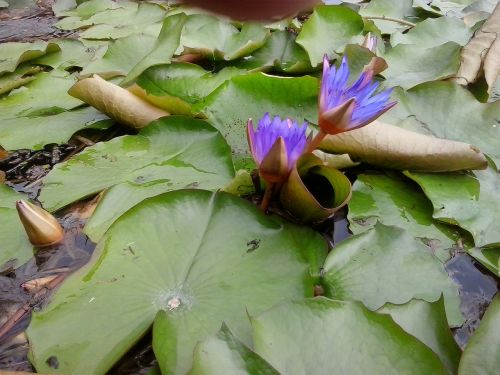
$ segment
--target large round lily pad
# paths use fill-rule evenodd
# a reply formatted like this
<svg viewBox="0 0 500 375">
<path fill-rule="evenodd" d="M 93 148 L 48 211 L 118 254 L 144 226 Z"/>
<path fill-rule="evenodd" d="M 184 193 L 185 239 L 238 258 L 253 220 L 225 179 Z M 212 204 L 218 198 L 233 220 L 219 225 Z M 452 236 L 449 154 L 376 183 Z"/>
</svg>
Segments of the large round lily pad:
<svg viewBox="0 0 500 375">
<path fill-rule="evenodd" d="M 34 314 L 28 332 L 32 353 L 32 362 L 39 372 L 74 374 L 103 374 L 148 330 L 157 312 L 161 312 L 154 328 L 154 349 L 164 373 L 185 374 L 191 367 L 193 350 L 197 342 L 217 332 L 224 320 L 233 329 L 236 335 L 246 343 L 250 342 L 251 330 L 247 314 L 256 315 L 285 299 L 312 296 L 314 279 L 310 271 L 317 273 L 324 259 L 326 245 L 322 237 L 310 229 L 288 224 L 277 218 L 263 215 L 256 207 L 241 199 L 225 193 L 216 194 L 199 190 L 179 190 L 146 200 L 123 215 L 105 235 L 89 263 L 70 277 L 57 292 L 47 308 Z M 55 363 L 56 358 L 59 368 L 51 368 L 48 363 Z"/>
</svg>

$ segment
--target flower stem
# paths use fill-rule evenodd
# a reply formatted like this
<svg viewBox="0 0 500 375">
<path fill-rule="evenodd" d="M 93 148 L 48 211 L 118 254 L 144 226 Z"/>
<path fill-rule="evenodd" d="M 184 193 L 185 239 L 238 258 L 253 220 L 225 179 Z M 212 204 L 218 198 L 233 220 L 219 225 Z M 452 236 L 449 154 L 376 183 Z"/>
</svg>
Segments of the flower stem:
<svg viewBox="0 0 500 375">
<path fill-rule="evenodd" d="M 260 207 L 263 212 L 266 212 L 268 208 L 272 197 L 274 193 L 275 184 L 268 183 L 266 186 L 266 187 L 262 201 Z"/>
<path fill-rule="evenodd" d="M 312 153 L 314 150 L 318 148 L 322 140 L 326 137 L 327 133 L 324 132 L 320 129 L 318 133 L 316 135 L 312 140 L 310 144 L 309 144 L 305 153 Z"/>
</svg>

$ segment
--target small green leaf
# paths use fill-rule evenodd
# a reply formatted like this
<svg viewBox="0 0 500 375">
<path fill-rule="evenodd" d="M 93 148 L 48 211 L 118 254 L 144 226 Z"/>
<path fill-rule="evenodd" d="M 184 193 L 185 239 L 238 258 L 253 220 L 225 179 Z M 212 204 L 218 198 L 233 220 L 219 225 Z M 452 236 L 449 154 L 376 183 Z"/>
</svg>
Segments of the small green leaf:
<svg viewBox="0 0 500 375">
<path fill-rule="evenodd" d="M 392 47 L 401 44 L 405 44 L 412 45 L 414 49 L 438 47 L 448 42 L 454 42 L 462 46 L 466 45 L 474 32 L 466 26 L 463 20 L 457 18 L 447 17 L 441 17 L 439 18 L 429 18 L 419 23 L 413 28 L 406 33 L 399 32 L 392 35 L 391 40 Z"/>
<path fill-rule="evenodd" d="M 251 375 L 279 375 L 279 373 L 267 362 L 247 347 L 236 338 L 224 323 L 217 335 L 209 338 L 197 345 L 194 352 L 193 367 L 188 375 L 220 375 L 222 372 L 226 374 Z"/>
<path fill-rule="evenodd" d="M 85 107 L 85 108 L 62 112 L 57 114 L 44 116 L 22 117 L 7 119 L 0 122 L 0 137 L 2 146 L 6 149 L 13 150 L 25 148 L 34 149 L 41 149 L 45 145 L 51 143 L 64 143 L 68 141 L 75 132 L 98 123 L 103 126 L 108 127 L 114 123 L 108 117 L 91 107 Z"/>
<path fill-rule="evenodd" d="M 500 297 L 498 294 L 493 300 L 480 323 L 479 327 L 471 338 L 465 349 L 460 362 L 458 374 L 463 375 L 475 374 L 492 375 L 497 374 L 500 367 L 500 357 L 498 354 L 500 351 Z"/>
<path fill-rule="evenodd" d="M 408 89 L 424 82 L 439 80 L 453 76 L 458 71 L 460 64 L 460 56 L 461 46 L 454 42 L 448 42 L 444 44 L 436 47 L 423 49 L 414 45 L 400 44 L 393 48 L 383 55 L 389 67 L 382 74 L 386 79 L 385 86 L 399 86 Z"/>
<path fill-rule="evenodd" d="M 345 45 L 351 43 L 354 38 L 362 33 L 364 26 L 362 18 L 354 11 L 344 6 L 317 6 L 310 17 L 304 24 L 297 38 L 297 43 L 304 47 L 309 56 L 312 66 L 316 66 L 321 63 L 325 54 L 327 54 L 331 57 L 336 56 L 336 52 L 340 52 Z"/>
<path fill-rule="evenodd" d="M 223 83 L 233 77 L 244 74 L 247 71 L 231 67 L 224 68 L 215 74 L 205 70 L 198 65 L 187 63 L 174 63 L 171 64 L 155 66 L 148 69 L 139 76 L 136 83 L 149 94 L 143 98 L 159 107 L 164 109 L 173 114 L 191 114 L 192 110 L 192 105 L 199 102 L 207 96 Z"/>
<path fill-rule="evenodd" d="M 416 186 L 393 172 L 379 175 L 371 174 L 360 174 L 353 186 L 353 195 L 349 207 L 348 217 L 351 231 L 356 235 L 372 227 L 378 222 L 388 225 L 398 226 L 428 246 L 442 261 L 446 261 L 450 255 L 449 249 L 453 248 L 460 235 L 455 229 L 439 222 L 432 217 L 432 205 L 423 193 Z"/>
<path fill-rule="evenodd" d="M 378 224 L 373 229 L 343 241 L 328 256 L 324 266 L 324 283 L 326 290 L 326 296 L 341 300 L 354 300 L 363 302 L 369 309 L 376 310 L 387 303 L 402 304 L 414 299 L 421 299 L 431 302 L 437 301 L 443 293 L 444 296 L 448 320 L 451 326 L 460 326 L 464 320 L 459 307 L 458 287 L 447 274 L 442 263 L 432 254 L 427 247 L 400 228 Z"/>
<path fill-rule="evenodd" d="M 173 16 L 167 17 L 163 23 L 162 29 L 154 45 L 149 53 L 133 67 L 127 75 L 121 85 L 128 85 L 140 75 L 143 71 L 152 66 L 169 63 L 179 45 L 181 33 L 188 17 L 183 13 Z"/>
<path fill-rule="evenodd" d="M 49 43 L 42 41 L 37 41 L 30 43 L 18 43 L 20 42 L 4 43 L 0 44 L 0 75 L 1 75 L 7 72 L 14 72 L 18 65 L 24 62 L 32 60 L 48 53 L 54 52 L 59 50 L 59 46 L 54 43 Z"/>
<path fill-rule="evenodd" d="M 443 174 L 405 173 L 420 185 L 427 196 L 431 201 L 434 207 L 433 217 L 438 220 L 455 224 L 470 232 L 474 239 L 475 247 L 500 246 L 500 233 L 499 229 L 500 215 L 497 205 L 500 200 L 500 176 L 493 164 L 486 171 L 474 171 L 474 174 Z"/>
<path fill-rule="evenodd" d="M 285 302 L 252 319 L 255 351 L 275 367 L 282 374 L 293 375 L 370 374 L 380 375 L 395 374 L 444 374 L 448 373 L 435 353 L 415 338 L 405 332 L 388 316 L 369 311 L 359 303 L 342 301 L 335 301 L 324 298 L 316 298 L 303 301 Z"/>
<path fill-rule="evenodd" d="M 249 54 L 262 46 L 269 35 L 269 31 L 261 25 L 247 22 L 242 25 L 241 30 L 238 29 L 230 23 L 214 16 L 202 14 L 195 14 L 189 16 L 182 34 L 179 48 L 175 54 L 192 53 L 201 54 L 208 58 L 226 60 L 226 61 L 233 60 L 243 57 Z"/>
<path fill-rule="evenodd" d="M 445 307 L 442 298 L 435 302 L 431 303 L 421 300 L 413 300 L 403 305 L 396 305 L 390 304 L 386 305 L 377 312 L 390 314 L 394 321 L 399 325 L 407 332 L 421 341 L 434 351 L 452 374 L 456 374 L 461 354 L 461 351 L 456 342 L 446 320 Z"/>
<path fill-rule="evenodd" d="M 284 72 L 292 74 L 305 73 L 312 71 L 313 69 L 310 63 L 308 55 L 302 47 L 296 43 L 295 37 L 290 33 L 286 31 L 278 31 L 271 34 L 265 45 L 256 51 L 250 56 L 245 57 L 237 62 L 237 66 L 246 69 L 256 71 L 273 71 Z"/>
</svg>

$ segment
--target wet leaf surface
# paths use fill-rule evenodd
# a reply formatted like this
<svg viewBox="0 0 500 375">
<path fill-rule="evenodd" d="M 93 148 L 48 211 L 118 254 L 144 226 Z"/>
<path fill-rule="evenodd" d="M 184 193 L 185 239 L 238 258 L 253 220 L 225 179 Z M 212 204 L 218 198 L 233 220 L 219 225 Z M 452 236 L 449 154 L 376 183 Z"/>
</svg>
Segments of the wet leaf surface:
<svg viewBox="0 0 500 375">
<path fill-rule="evenodd" d="M 460 326 L 464 320 L 459 308 L 458 287 L 448 276 L 442 263 L 430 251 L 427 247 L 400 228 L 378 224 L 373 229 L 352 237 L 342 242 L 328 256 L 324 266 L 324 277 L 325 295 L 333 299 L 362 301 L 369 309 L 375 310 L 387 303 L 402 304 L 414 299 L 421 299 L 431 302 L 437 301 L 442 293 L 444 295 L 448 321 L 451 326 Z"/>
<path fill-rule="evenodd" d="M 427 347 L 415 338 L 403 331 L 390 317 L 369 311 L 359 303 L 318 298 L 304 301 L 285 302 L 252 319 L 255 351 L 259 354 L 283 374 L 331 374 L 338 371 L 344 373 L 403 374 L 420 374 L 425 373 L 446 374 L 447 370 L 435 354 Z"/>
<path fill-rule="evenodd" d="M 125 136 L 90 147 L 83 152 L 52 170 L 43 181 L 43 188 L 40 195 L 40 200 L 48 210 L 56 210 L 82 198 L 98 193 L 108 188 L 103 204 L 109 200 L 114 203 L 118 200 L 123 203 L 119 205 L 112 204 L 112 211 L 104 210 L 102 219 L 93 219 L 92 230 L 88 231 L 91 237 L 98 239 L 115 219 L 137 203 L 148 197 L 159 193 L 182 188 L 199 188 L 214 189 L 224 186 L 232 177 L 234 173 L 228 147 L 218 132 L 205 122 L 184 117 L 171 117 L 161 119 L 138 134 Z M 96 179 L 96 173 L 100 173 L 100 178 Z"/>
<path fill-rule="evenodd" d="M 350 230 L 355 234 L 361 233 L 375 226 L 377 222 L 399 227 L 428 246 L 431 251 L 444 262 L 450 255 L 450 251 L 460 237 L 460 233 L 455 228 L 439 222 L 432 218 L 433 208 L 423 192 L 418 190 L 411 182 L 394 173 L 384 174 L 360 174 L 353 186 L 353 196 L 349 206 L 349 214 Z"/>
<path fill-rule="evenodd" d="M 324 256 L 325 245 L 320 236 L 306 228 L 296 227 L 274 217 L 266 217 L 250 204 L 238 198 L 225 194 L 214 195 L 205 191 L 178 191 L 158 196 L 141 203 L 122 217 L 101 241 L 90 263 L 72 275 L 58 291 L 48 307 L 34 316 L 28 332 L 33 354 L 33 362 L 38 371 L 59 371 L 72 373 L 105 372 L 145 333 L 159 310 L 153 333 L 154 349 L 162 369 L 183 374 L 191 367 L 192 352 L 197 341 L 217 332 L 224 320 L 245 343 L 250 340 L 250 327 L 247 314 L 257 314 L 267 309 L 278 300 L 313 295 L 313 279 L 309 272 L 318 273 Z M 137 227 L 138 220 L 144 222 L 171 223 L 162 227 L 152 226 Z M 256 238 L 260 240 L 258 249 L 248 252 L 247 242 Z M 51 368 L 46 361 L 53 356 L 58 359 L 59 369 Z M 57 330 L 62 325 L 68 329 Z M 137 284 L 137 277 L 144 281 Z M 91 332 L 92 342 L 88 341 Z"/>
</svg>

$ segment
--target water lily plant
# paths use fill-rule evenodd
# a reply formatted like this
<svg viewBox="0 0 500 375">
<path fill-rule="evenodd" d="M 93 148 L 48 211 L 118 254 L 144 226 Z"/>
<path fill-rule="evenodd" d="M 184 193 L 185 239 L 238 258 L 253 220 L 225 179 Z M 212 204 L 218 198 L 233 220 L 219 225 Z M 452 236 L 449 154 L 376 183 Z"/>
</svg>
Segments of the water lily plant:
<svg viewBox="0 0 500 375">
<path fill-rule="evenodd" d="M 266 210 L 273 195 L 287 178 L 298 159 L 303 153 L 308 142 L 306 134 L 307 124 L 305 123 L 300 127 L 296 121 L 287 118 L 283 119 L 278 116 L 271 118 L 270 114 L 266 113 L 258 123 L 257 129 L 255 131 L 252 119 L 249 119 L 247 125 L 247 136 L 250 149 L 254 160 L 258 167 L 260 176 L 266 181 L 266 190 L 262 201 L 261 208 Z"/>
<path fill-rule="evenodd" d="M 350 71 L 345 55 L 338 69 L 330 65 L 327 56 L 324 56 L 323 73 L 319 98 L 319 124 L 320 130 L 309 146 L 309 151 L 316 149 L 327 134 L 333 135 L 359 128 L 368 124 L 393 107 L 397 102 L 389 102 L 392 89 L 377 92 L 379 83 L 373 81 L 374 71 L 370 69 L 364 71 L 352 85 L 348 85 Z"/>
</svg>

